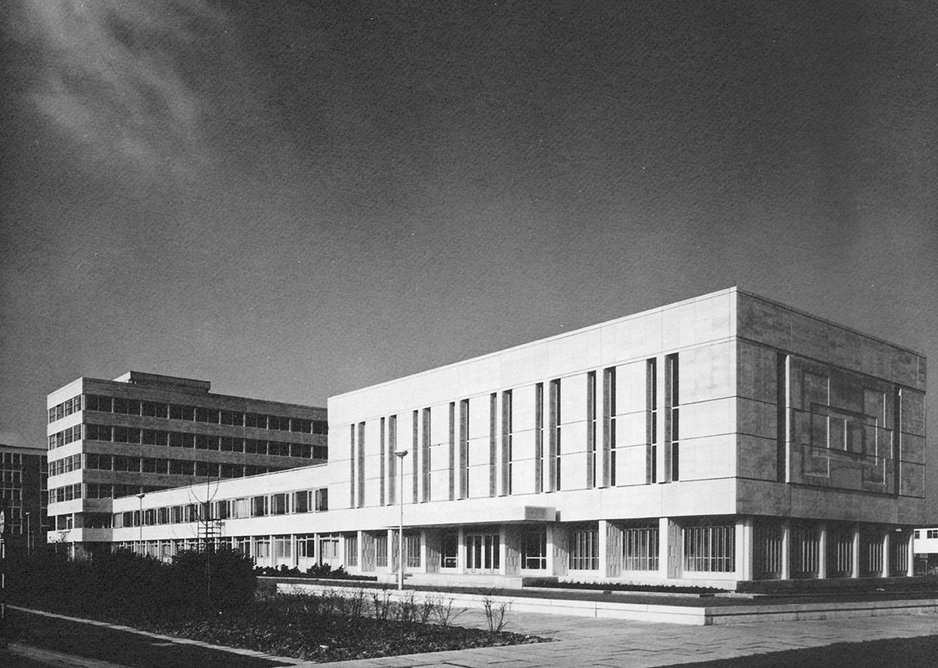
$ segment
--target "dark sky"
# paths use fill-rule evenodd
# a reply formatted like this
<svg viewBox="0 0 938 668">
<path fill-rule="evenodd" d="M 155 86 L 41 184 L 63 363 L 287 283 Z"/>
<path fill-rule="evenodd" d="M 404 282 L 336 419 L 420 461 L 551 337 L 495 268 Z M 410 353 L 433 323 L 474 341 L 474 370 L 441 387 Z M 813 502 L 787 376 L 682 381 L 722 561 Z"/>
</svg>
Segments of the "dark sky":
<svg viewBox="0 0 938 668">
<path fill-rule="evenodd" d="M 930 2 L 777 3 L 727 2 L 464 2 L 374 3 L 7 0 L 3 5 L 2 174 L 0 244 L 0 442 L 43 446 L 46 393 L 82 375 L 113 378 L 129 369 L 209 379 L 217 392 L 323 405 L 329 395 L 730 286 L 747 289 L 938 357 L 938 6 Z M 938 425 L 938 373 L 932 373 L 931 425 Z"/>
</svg>

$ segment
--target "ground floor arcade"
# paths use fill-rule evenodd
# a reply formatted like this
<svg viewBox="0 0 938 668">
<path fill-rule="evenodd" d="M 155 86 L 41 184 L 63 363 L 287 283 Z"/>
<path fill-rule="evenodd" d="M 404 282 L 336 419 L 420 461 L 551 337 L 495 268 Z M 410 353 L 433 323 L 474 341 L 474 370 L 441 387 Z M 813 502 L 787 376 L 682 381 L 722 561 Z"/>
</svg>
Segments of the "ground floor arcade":
<svg viewBox="0 0 938 668">
<path fill-rule="evenodd" d="M 733 516 L 696 518 L 657 518 L 646 520 L 604 520 L 576 523 L 530 521 L 508 524 L 404 527 L 404 570 L 409 581 L 519 586 L 522 578 L 544 578 L 562 581 L 595 581 L 682 584 L 735 588 L 741 581 L 870 578 L 912 575 L 912 528 L 855 523 Z M 392 528 L 323 533 L 255 535 L 223 535 L 212 539 L 217 545 L 235 548 L 253 557 L 258 566 L 306 569 L 322 563 L 351 573 L 374 576 L 381 580 L 394 580 L 399 569 L 398 529 Z M 125 542 L 118 545 L 165 559 L 182 550 L 199 548 L 205 540 L 194 537 Z"/>
</svg>

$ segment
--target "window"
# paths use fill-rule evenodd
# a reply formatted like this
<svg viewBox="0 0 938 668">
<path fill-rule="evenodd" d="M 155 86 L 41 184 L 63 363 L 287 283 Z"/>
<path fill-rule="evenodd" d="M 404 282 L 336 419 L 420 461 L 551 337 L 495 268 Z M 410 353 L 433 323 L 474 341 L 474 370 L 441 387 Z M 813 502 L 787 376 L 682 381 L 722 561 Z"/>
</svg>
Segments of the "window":
<svg viewBox="0 0 938 668">
<path fill-rule="evenodd" d="M 256 539 L 255 544 L 255 559 L 270 559 L 270 543 L 269 539 Z"/>
<path fill-rule="evenodd" d="M 418 410 L 412 411 L 412 443 L 410 451 L 412 466 L 412 503 L 418 503 L 418 496 L 420 479 L 418 477 L 419 442 L 418 437 Z"/>
<path fill-rule="evenodd" d="M 406 558 L 406 566 L 409 568 L 419 568 L 421 565 L 421 536 L 418 532 L 411 534 L 405 534 L 405 541 L 404 545 Z"/>
<path fill-rule="evenodd" d="M 269 506 L 268 503 L 268 497 L 264 496 L 256 496 L 251 498 L 251 517 L 260 517 L 268 515 Z"/>
<path fill-rule="evenodd" d="M 547 567 L 547 552 L 546 529 L 536 529 L 526 530 L 522 533 L 521 566 L 522 569 L 538 570 L 545 570 Z"/>
<path fill-rule="evenodd" d="M 683 531 L 684 570 L 694 572 L 721 572 L 726 573 L 735 571 L 735 527 L 731 525 L 697 525 L 685 527 Z"/>
<path fill-rule="evenodd" d="M 282 515 L 287 513 L 287 495 L 284 493 L 279 493 L 271 496 L 271 515 Z"/>
<path fill-rule="evenodd" d="M 604 435 L 603 450 L 604 484 L 610 486 L 616 486 L 616 370 L 614 366 L 604 370 L 603 377 L 603 429 Z"/>
<path fill-rule="evenodd" d="M 144 401 L 142 404 L 142 415 L 147 417 L 166 418 L 168 417 L 168 405 L 163 403 Z"/>
<path fill-rule="evenodd" d="M 570 555 L 569 562 L 571 570 L 598 570 L 599 566 L 598 544 L 598 525 L 574 529 L 570 536 Z"/>
<path fill-rule="evenodd" d="M 422 410 L 422 445 L 421 449 L 422 469 L 422 502 L 428 502 L 431 498 L 431 410 L 429 407 Z"/>
<path fill-rule="evenodd" d="M 359 423 L 358 428 L 357 457 L 357 507 L 364 507 L 365 503 L 365 472 L 364 468 L 365 458 L 365 421 Z"/>
<path fill-rule="evenodd" d="M 382 417 L 379 422 L 379 505 L 387 505 L 389 500 L 386 497 L 386 464 L 387 460 L 386 443 L 386 418 Z"/>
<path fill-rule="evenodd" d="M 543 461 L 544 457 L 543 440 L 543 383 L 537 383 L 535 386 L 535 492 L 539 493 L 543 491 Z"/>
<path fill-rule="evenodd" d="M 498 533 L 471 533 L 466 535 L 466 569 L 472 571 L 497 571 L 500 567 L 500 542 Z"/>
<path fill-rule="evenodd" d="M 460 400 L 459 464 L 460 468 L 460 477 L 459 498 L 464 499 L 468 497 L 469 493 L 469 447 L 468 443 L 469 439 L 469 399 Z"/>
<path fill-rule="evenodd" d="M 502 391 L 502 495 L 510 495 L 512 492 L 512 466 L 513 462 L 512 447 L 513 436 L 512 413 L 512 390 Z"/>
<path fill-rule="evenodd" d="M 287 560 L 292 558 L 292 542 L 290 536 L 274 536 L 274 560 Z"/>
<path fill-rule="evenodd" d="M 390 505 L 394 503 L 396 498 L 397 480 L 397 459 L 395 455 L 397 444 L 396 421 L 396 416 L 392 415 L 388 419 L 387 469 L 388 473 L 387 496 L 387 504 Z"/>
<path fill-rule="evenodd" d="M 562 488 L 561 471 L 561 392 L 560 379 L 550 380 L 549 411 L 549 451 L 548 455 L 549 463 L 549 491 L 557 491 Z"/>
<path fill-rule="evenodd" d="M 350 507 L 356 507 L 356 471 L 355 424 L 349 424 L 349 475 Z"/>
<path fill-rule="evenodd" d="M 358 556 L 358 534 L 345 537 L 346 561 L 347 565 L 351 567 L 357 567 L 359 563 Z"/>
<path fill-rule="evenodd" d="M 291 418 L 290 427 L 290 431 L 301 433 L 311 433 L 312 429 L 312 420 L 299 418 Z"/>
<path fill-rule="evenodd" d="M 241 412 L 227 411 L 220 411 L 220 423 L 224 425 L 243 426 L 244 416 Z"/>
<path fill-rule="evenodd" d="M 665 436 L 669 450 L 669 480 L 674 481 L 680 480 L 679 455 L 680 436 L 679 431 L 679 375 L 678 354 L 674 354 L 666 356 L 666 404 L 665 408 L 666 414 Z"/>
<path fill-rule="evenodd" d="M 656 571 L 659 567 L 659 544 L 658 527 L 653 525 L 638 527 L 629 527 L 624 529 L 622 539 L 623 543 L 623 569 L 638 571 Z"/>
<path fill-rule="evenodd" d="M 149 445 L 154 445 L 167 446 L 169 437 L 168 432 L 156 430 L 144 429 L 142 433 L 142 443 Z"/>
<path fill-rule="evenodd" d="M 310 493 L 309 491 L 299 491 L 293 493 L 293 508 L 295 513 L 305 513 L 310 511 L 309 497 Z"/>
<path fill-rule="evenodd" d="M 649 483 L 657 483 L 657 369 L 656 358 L 646 360 L 646 380 L 648 415 L 647 431 L 648 453 L 648 472 L 646 478 Z"/>
<path fill-rule="evenodd" d="M 386 533 L 376 535 L 375 540 L 375 558 L 377 567 L 386 568 L 388 565 L 388 537 Z"/>
<path fill-rule="evenodd" d="M 339 541 L 337 537 L 328 536 L 320 538 L 320 555 L 322 560 L 329 560 L 338 558 Z"/>
<path fill-rule="evenodd" d="M 927 539 L 933 539 L 938 538 L 938 529 L 928 529 L 926 535 Z"/>
<path fill-rule="evenodd" d="M 449 464 L 448 469 L 448 499 L 453 501 L 456 497 L 456 461 L 455 457 L 456 447 L 456 439 L 455 402 L 450 402 L 448 410 L 448 460 Z"/>
<path fill-rule="evenodd" d="M 315 491 L 315 508 L 316 512 L 328 511 L 328 488 L 321 488 L 316 490 Z"/>
<path fill-rule="evenodd" d="M 587 419 L 587 460 L 586 464 L 587 472 L 587 486 L 594 489 L 597 485 L 596 464 L 596 372 L 588 372 L 587 377 L 587 395 L 586 399 Z"/>
<path fill-rule="evenodd" d="M 458 534 L 454 532 L 448 532 L 443 534 L 441 543 L 440 562 L 440 567 L 446 569 L 454 569 L 458 567 Z"/>
<path fill-rule="evenodd" d="M 170 419 L 194 421 L 195 417 L 195 408 L 192 406 L 174 404 L 170 404 Z"/>
</svg>

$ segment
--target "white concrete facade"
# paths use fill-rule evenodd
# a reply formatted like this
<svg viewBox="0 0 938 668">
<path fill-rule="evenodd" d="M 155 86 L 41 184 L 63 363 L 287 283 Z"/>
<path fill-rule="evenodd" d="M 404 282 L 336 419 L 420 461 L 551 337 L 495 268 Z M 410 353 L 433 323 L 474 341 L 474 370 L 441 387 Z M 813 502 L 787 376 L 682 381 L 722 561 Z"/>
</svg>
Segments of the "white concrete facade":
<svg viewBox="0 0 938 668">
<path fill-rule="evenodd" d="M 221 483 L 210 500 L 225 517 L 222 539 L 243 545 L 249 537 L 260 563 L 301 567 L 312 560 L 344 565 L 346 570 L 391 579 L 397 567 L 395 543 L 399 499 L 403 491 L 407 574 L 414 579 L 513 584 L 527 578 L 711 585 L 733 588 L 743 581 L 897 576 L 910 574 L 912 529 L 924 519 L 924 356 L 733 288 L 330 398 L 328 465 Z M 232 519 L 231 504 L 265 494 L 269 504 L 286 504 L 283 515 Z M 178 549 L 183 523 L 142 527 L 149 550 Z M 292 512 L 289 498 L 305 509 L 301 496 L 327 489 L 328 512 Z M 147 495 L 153 508 L 184 503 L 185 489 Z M 114 529 L 114 541 L 138 542 L 134 529 Z M 137 499 L 117 499 L 114 512 L 132 512 Z M 402 462 L 393 453 L 408 450 Z"/>
</svg>

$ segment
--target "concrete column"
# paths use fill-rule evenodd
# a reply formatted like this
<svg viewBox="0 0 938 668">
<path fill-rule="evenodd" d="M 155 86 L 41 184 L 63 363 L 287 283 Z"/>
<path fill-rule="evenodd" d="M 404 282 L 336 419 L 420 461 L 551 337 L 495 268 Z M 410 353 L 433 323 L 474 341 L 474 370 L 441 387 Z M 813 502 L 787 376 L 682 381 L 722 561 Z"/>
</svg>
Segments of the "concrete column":
<svg viewBox="0 0 938 668">
<path fill-rule="evenodd" d="M 290 534 L 291 556 L 291 567 L 298 568 L 299 565 L 298 560 L 297 539 L 296 534 Z"/>
<path fill-rule="evenodd" d="M 457 572 L 463 575 L 466 571 L 466 557 L 465 534 L 464 528 L 460 527 L 458 531 L 457 560 Z"/>
<path fill-rule="evenodd" d="M 851 578 L 855 579 L 860 577 L 860 530 L 859 525 L 853 525 L 852 542 L 853 546 L 852 555 L 852 561 Z"/>
<path fill-rule="evenodd" d="M 782 557 L 780 579 L 785 580 L 791 579 L 791 525 L 789 520 L 783 520 L 782 525 L 782 550 L 781 559 Z"/>
<path fill-rule="evenodd" d="M 663 579 L 668 579 L 669 563 L 669 536 L 670 520 L 666 516 L 659 519 L 659 529 L 658 533 L 659 547 L 659 576 Z"/>
<path fill-rule="evenodd" d="M 547 537 L 548 545 L 548 572 L 556 576 L 563 576 L 567 574 L 568 570 L 568 548 L 566 530 L 560 525 L 555 523 L 548 525 Z"/>
<path fill-rule="evenodd" d="M 607 532 L 608 520 L 598 520 L 598 573 L 605 578 L 608 568 L 608 539 Z"/>
<path fill-rule="evenodd" d="M 606 559 L 606 568 L 599 571 L 606 577 L 615 578 L 620 576 L 623 566 L 623 530 L 621 526 L 615 522 L 605 521 L 606 527 L 604 532 L 600 522 L 600 535 L 606 534 L 606 548 L 603 553 Z"/>
<path fill-rule="evenodd" d="M 754 576 L 753 573 L 753 521 L 751 517 L 740 517 L 736 519 L 735 528 L 735 552 L 736 574 L 737 580 L 752 580 Z"/>
<path fill-rule="evenodd" d="M 882 577 L 889 577 L 890 573 L 891 551 L 891 538 L 890 533 L 888 530 L 884 532 L 882 543 L 883 547 L 883 554 Z"/>
<path fill-rule="evenodd" d="M 827 579 L 827 561 L 828 539 L 828 532 L 826 523 L 822 523 L 819 527 L 819 552 L 818 575 L 818 579 Z"/>
<path fill-rule="evenodd" d="M 907 539 L 905 537 L 905 544 L 907 552 L 907 568 L 906 575 L 910 577 L 914 576 L 914 553 L 913 549 L 914 531 L 909 530 Z"/>
</svg>

